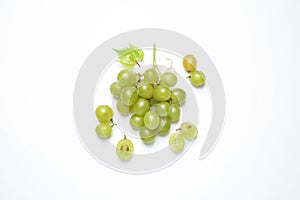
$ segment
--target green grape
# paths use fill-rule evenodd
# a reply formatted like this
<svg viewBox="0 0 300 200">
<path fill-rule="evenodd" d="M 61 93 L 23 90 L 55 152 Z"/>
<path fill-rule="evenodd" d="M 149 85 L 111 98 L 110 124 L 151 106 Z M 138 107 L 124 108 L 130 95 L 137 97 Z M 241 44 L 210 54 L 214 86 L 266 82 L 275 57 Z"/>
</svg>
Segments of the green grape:
<svg viewBox="0 0 300 200">
<path fill-rule="evenodd" d="M 178 104 L 176 105 L 180 106 L 180 102 L 179 104 L 178 100 L 173 91 L 171 91 L 171 95 L 169 101 L 168 99 L 169 104 Z"/>
<path fill-rule="evenodd" d="M 142 84 L 138 87 L 138 93 L 140 97 L 148 99 L 152 98 L 154 89 L 152 84 L 144 84 L 146 83 Z"/>
<path fill-rule="evenodd" d="M 125 73 L 129 71 L 129 69 L 124 69 L 120 71 L 117 76 L 117 80 L 120 80 Z"/>
<path fill-rule="evenodd" d="M 169 88 L 165 86 L 161 85 L 157 85 L 159 86 L 155 87 L 154 92 L 154 98 L 158 101 L 166 101 L 170 98 L 171 94 L 171 92 Z"/>
<path fill-rule="evenodd" d="M 168 86 L 166 87 L 171 87 L 175 85 L 176 85 L 177 81 L 177 77 L 174 73 L 170 72 L 166 72 L 162 74 L 160 79 L 160 83 L 163 85 Z"/>
<path fill-rule="evenodd" d="M 144 54 L 142 50 L 138 48 L 133 45 L 130 44 L 130 46 L 131 47 L 118 50 L 116 49 L 112 49 L 114 50 L 118 53 L 119 57 L 119 58 L 117 61 L 121 63 L 123 65 L 129 67 L 131 67 L 137 64 L 137 62 L 139 62 L 143 60 L 144 56 Z"/>
<path fill-rule="evenodd" d="M 176 153 L 177 153 L 181 152 L 184 148 L 185 144 L 184 138 L 181 134 L 175 133 L 174 133 L 170 136 L 169 141 L 169 145 L 172 151 Z"/>
<path fill-rule="evenodd" d="M 199 71 L 194 71 L 192 72 L 191 72 L 189 77 L 187 78 L 189 78 L 192 85 L 196 87 L 199 87 L 204 85 L 205 83 L 206 78 L 203 72 Z"/>
<path fill-rule="evenodd" d="M 118 83 L 119 82 L 116 82 L 112 83 L 110 87 L 110 91 L 113 96 L 118 99 L 119 97 L 120 99 L 120 95 L 122 88 Z"/>
<path fill-rule="evenodd" d="M 179 120 L 181 111 L 180 110 L 179 106 L 175 104 L 171 104 L 170 107 L 170 111 L 168 115 L 168 118 L 169 116 L 171 122 L 177 122 Z"/>
<path fill-rule="evenodd" d="M 148 112 L 150 108 L 150 104 L 149 101 L 143 98 L 139 98 L 136 102 L 133 107 L 133 112 L 137 115 L 142 116 L 147 112 Z"/>
<path fill-rule="evenodd" d="M 133 71 L 128 71 L 123 74 L 122 75 L 120 79 L 119 81 L 118 79 L 118 84 L 122 87 L 131 86 L 137 82 L 137 74 Z"/>
<path fill-rule="evenodd" d="M 158 101 L 153 97 L 153 99 L 152 97 L 149 101 L 151 107 L 152 106 L 160 102 Z"/>
<path fill-rule="evenodd" d="M 147 83 L 157 83 L 159 80 L 159 75 L 158 71 L 154 68 L 149 68 L 151 69 L 147 69 L 144 74 L 144 81 Z"/>
<path fill-rule="evenodd" d="M 190 55 L 186 55 L 183 59 L 183 65 L 184 69 L 188 72 L 191 72 L 195 70 L 197 65 L 197 63 L 196 59 L 193 55 L 189 54 Z"/>
<path fill-rule="evenodd" d="M 127 139 L 125 135 L 124 134 L 124 139 L 120 140 L 117 144 L 116 149 L 116 153 L 120 160 L 127 160 L 131 158 L 134 151 L 134 147 L 132 142 L 130 141 L 132 140 Z"/>
<path fill-rule="evenodd" d="M 173 92 L 173 96 L 170 97 L 172 98 L 176 98 L 176 101 L 174 102 L 178 102 L 179 105 L 181 105 L 185 102 L 186 98 L 186 92 L 183 90 L 179 88 L 175 88 L 172 92 Z"/>
<path fill-rule="evenodd" d="M 99 137 L 105 139 L 105 138 L 109 138 L 110 137 L 112 132 L 112 128 L 110 124 L 111 123 L 106 122 L 102 122 L 98 124 L 95 130 L 95 131 Z"/>
<path fill-rule="evenodd" d="M 96 114 L 97 119 L 101 122 L 108 122 L 112 119 L 113 115 L 113 111 L 110 106 L 105 105 L 101 105 L 97 107 L 95 112 Z"/>
<path fill-rule="evenodd" d="M 147 129 L 147 128 L 144 127 L 140 129 L 140 137 L 143 142 L 143 143 L 148 144 L 154 143 L 153 142 L 156 136 L 155 132 L 152 130 Z"/>
<path fill-rule="evenodd" d="M 144 116 L 132 115 L 130 119 L 130 124 L 133 129 L 142 129 L 140 128 L 144 127 Z"/>
<path fill-rule="evenodd" d="M 197 134 L 198 134 L 198 130 L 196 126 L 193 124 L 189 122 L 183 122 L 180 127 L 180 132 L 186 139 L 191 140 L 195 138 L 196 138 Z"/>
<path fill-rule="evenodd" d="M 160 120 L 160 124 L 158 128 L 155 130 L 157 131 L 159 135 L 164 136 L 168 134 L 170 129 L 171 125 L 170 119 L 166 118 L 161 118 Z"/>
<path fill-rule="evenodd" d="M 129 115 L 132 110 L 132 106 L 127 106 L 123 104 L 120 100 L 118 100 L 117 104 L 116 108 L 117 106 L 117 109 L 119 112 L 120 113 L 123 115 Z"/>
<path fill-rule="evenodd" d="M 156 104 L 156 112 L 160 117 L 164 117 L 168 115 L 170 111 L 170 107 L 169 103 L 165 102 L 161 102 L 161 103 Z"/>
<path fill-rule="evenodd" d="M 120 95 L 120 99 L 123 104 L 127 106 L 131 106 L 134 105 L 138 98 L 138 94 L 136 88 L 132 86 L 127 86 L 129 87 L 124 87 L 121 91 Z"/>
<path fill-rule="evenodd" d="M 160 123 L 160 119 L 157 113 L 152 111 L 148 111 L 145 115 L 144 117 L 144 121 L 145 127 L 151 130 L 155 130 L 157 127 L 158 129 L 158 127 Z"/>
</svg>

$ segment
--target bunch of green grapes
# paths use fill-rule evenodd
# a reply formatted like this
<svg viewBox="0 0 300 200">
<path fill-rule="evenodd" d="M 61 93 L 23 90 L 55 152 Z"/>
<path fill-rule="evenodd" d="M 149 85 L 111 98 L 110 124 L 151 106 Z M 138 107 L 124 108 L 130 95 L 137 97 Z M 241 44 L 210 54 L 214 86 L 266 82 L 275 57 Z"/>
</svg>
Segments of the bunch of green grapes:
<svg viewBox="0 0 300 200">
<path fill-rule="evenodd" d="M 153 53 L 153 64 L 151 68 L 146 70 L 141 74 L 136 73 L 132 68 L 127 68 L 120 71 L 117 76 L 117 81 L 112 83 L 110 87 L 111 94 L 117 99 L 117 109 L 120 114 L 125 115 L 129 115 L 129 123 L 133 129 L 139 130 L 141 140 L 146 144 L 150 144 L 154 142 L 157 134 L 164 136 L 168 134 L 170 130 L 171 124 L 176 122 L 180 119 L 181 111 L 180 106 L 186 101 L 186 93 L 183 89 L 177 88 L 171 88 L 177 84 L 177 77 L 175 73 L 169 71 L 161 73 L 156 63 L 156 48 L 154 44 Z"/>
<path fill-rule="evenodd" d="M 100 123 L 96 126 L 95 131 L 100 138 L 105 139 L 110 137 L 112 133 L 112 127 L 117 124 L 113 123 L 113 111 L 110 106 L 105 105 L 101 105 L 97 107 L 95 111 L 96 116 L 99 122 Z"/>
<path fill-rule="evenodd" d="M 206 78 L 203 72 L 196 70 L 197 62 L 196 58 L 193 55 L 189 54 L 190 55 L 186 55 L 183 59 L 183 66 L 186 71 L 189 72 L 189 76 L 187 77 L 190 81 L 191 84 L 196 87 L 200 87 L 204 85 L 206 80 Z"/>
<path fill-rule="evenodd" d="M 191 140 L 195 139 L 198 134 L 198 130 L 196 126 L 192 123 L 188 122 L 183 122 L 180 127 L 181 128 L 176 129 L 176 132 L 172 134 L 171 135 L 169 138 L 169 145 L 172 151 L 176 153 L 178 153 L 182 151 L 184 149 L 185 143 L 184 139 Z"/>
</svg>

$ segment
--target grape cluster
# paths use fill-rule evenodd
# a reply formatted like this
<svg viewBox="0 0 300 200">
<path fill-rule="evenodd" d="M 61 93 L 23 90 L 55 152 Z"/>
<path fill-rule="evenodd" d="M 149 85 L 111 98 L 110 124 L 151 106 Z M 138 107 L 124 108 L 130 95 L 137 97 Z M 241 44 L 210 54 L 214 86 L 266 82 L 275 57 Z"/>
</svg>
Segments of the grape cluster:
<svg viewBox="0 0 300 200">
<path fill-rule="evenodd" d="M 105 139 L 110 137 L 112 132 L 112 127 L 117 124 L 114 124 L 113 121 L 113 111 L 110 106 L 105 105 L 101 105 L 97 107 L 95 113 L 97 118 L 99 122 L 100 123 L 96 126 L 95 131 L 99 137 Z"/>
<path fill-rule="evenodd" d="M 175 86 L 177 82 L 177 77 L 175 73 L 169 71 L 161 73 L 155 61 L 155 47 L 154 49 L 154 59 L 153 66 L 149 69 L 145 70 L 143 74 L 136 73 L 132 68 L 128 69 L 124 69 L 119 72 L 117 76 L 117 81 L 112 83 L 110 87 L 110 91 L 113 97 L 117 99 L 117 109 L 123 116 L 130 115 L 129 122 L 133 129 L 139 130 L 140 137 L 144 144 L 149 144 L 153 143 L 157 134 L 164 136 L 169 133 L 172 122 L 178 122 L 181 113 L 180 106 L 185 102 L 186 94 L 184 90 L 180 88 L 176 88 L 172 89 L 171 87 Z"/>
<path fill-rule="evenodd" d="M 203 72 L 196 70 L 197 62 L 196 58 L 193 55 L 189 54 L 190 55 L 186 55 L 183 59 L 183 64 L 182 62 L 184 69 L 191 74 L 187 77 L 190 81 L 192 85 L 196 87 L 200 87 L 204 85 L 205 83 L 206 78 Z"/>
</svg>

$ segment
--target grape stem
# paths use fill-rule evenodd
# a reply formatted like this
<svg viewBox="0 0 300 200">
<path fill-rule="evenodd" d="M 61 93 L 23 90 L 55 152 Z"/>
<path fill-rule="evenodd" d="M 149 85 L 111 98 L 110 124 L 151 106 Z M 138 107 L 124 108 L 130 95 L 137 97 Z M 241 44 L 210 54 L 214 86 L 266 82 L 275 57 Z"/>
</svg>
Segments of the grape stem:
<svg viewBox="0 0 300 200">
<path fill-rule="evenodd" d="M 156 70 L 157 70 L 157 72 L 161 75 L 160 71 L 156 63 L 156 45 L 154 42 L 153 47 L 153 63 L 152 67 Z"/>
<path fill-rule="evenodd" d="M 181 130 L 181 128 L 177 128 L 179 129 L 176 129 L 176 132 Z"/>
<path fill-rule="evenodd" d="M 190 74 L 188 77 L 185 78 L 187 79 L 191 78 Z"/>
<path fill-rule="evenodd" d="M 127 140 L 127 138 L 125 134 L 124 135 L 124 140 Z"/>
<path fill-rule="evenodd" d="M 135 63 L 137 64 L 139 68 L 141 68 L 140 64 L 136 61 Z"/>
</svg>

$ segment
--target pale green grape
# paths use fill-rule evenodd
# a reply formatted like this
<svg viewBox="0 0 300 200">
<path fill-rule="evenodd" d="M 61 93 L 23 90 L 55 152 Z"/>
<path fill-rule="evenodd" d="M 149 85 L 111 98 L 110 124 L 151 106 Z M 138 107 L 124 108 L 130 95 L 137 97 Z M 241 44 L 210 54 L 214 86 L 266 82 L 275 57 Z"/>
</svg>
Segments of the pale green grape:
<svg viewBox="0 0 300 200">
<path fill-rule="evenodd" d="M 113 96 L 118 99 L 120 98 L 120 95 L 122 88 L 118 83 L 119 82 L 115 82 L 113 83 L 112 83 L 110 87 L 110 91 Z"/>
<path fill-rule="evenodd" d="M 196 69 L 197 63 L 196 59 L 193 55 L 189 54 L 190 55 L 186 55 L 183 59 L 183 65 L 184 69 L 188 72 L 194 71 Z"/>
<path fill-rule="evenodd" d="M 158 127 L 160 123 L 160 119 L 157 113 L 152 111 L 148 111 L 145 115 L 144 117 L 144 121 L 145 127 L 151 130 L 155 130 L 157 127 L 158 129 Z"/>
<path fill-rule="evenodd" d="M 134 147 L 132 142 L 124 136 L 124 139 L 120 140 L 117 144 L 116 149 L 116 153 L 119 158 L 119 159 L 123 160 L 127 160 L 131 158 L 134 151 Z"/>
<path fill-rule="evenodd" d="M 142 84 L 138 87 L 138 93 L 140 97 L 148 99 L 152 98 L 154 89 L 152 84 L 146 83 Z"/>
<path fill-rule="evenodd" d="M 144 81 L 147 83 L 157 83 L 159 80 L 159 74 L 157 70 L 153 68 L 149 68 L 151 69 L 147 69 L 144 74 Z"/>
<path fill-rule="evenodd" d="M 125 73 L 129 71 L 129 69 L 124 69 L 120 71 L 117 76 L 117 80 L 120 80 Z"/>
<path fill-rule="evenodd" d="M 112 119 L 113 115 L 113 111 L 110 106 L 105 105 L 101 105 L 97 107 L 95 111 L 97 119 L 101 122 L 108 122 Z"/>
<path fill-rule="evenodd" d="M 130 119 L 130 124 L 133 129 L 142 129 L 140 128 L 144 127 L 144 116 L 132 115 Z"/>
<path fill-rule="evenodd" d="M 171 92 L 169 88 L 165 86 L 161 85 L 159 85 L 155 87 L 154 92 L 154 98 L 158 101 L 166 101 L 170 98 L 171 94 Z"/>
<path fill-rule="evenodd" d="M 153 97 L 154 98 L 149 99 L 150 106 L 152 106 L 160 102 L 158 101 Z"/>
<path fill-rule="evenodd" d="M 132 110 L 132 106 L 127 106 L 123 104 L 120 100 L 118 100 L 117 105 L 117 107 L 116 105 L 118 111 L 123 115 L 129 115 Z"/>
<path fill-rule="evenodd" d="M 130 70 L 130 71 L 125 72 L 121 77 L 119 81 L 118 79 L 118 84 L 122 87 L 131 86 L 137 82 L 137 74 L 133 71 Z"/>
<path fill-rule="evenodd" d="M 139 98 L 136 102 L 133 107 L 133 112 L 137 115 L 142 116 L 147 112 L 148 112 L 150 108 L 150 104 L 148 100 L 143 98 Z"/>
<path fill-rule="evenodd" d="M 120 95 L 120 99 L 123 104 L 127 106 L 132 106 L 136 102 L 138 98 L 138 94 L 136 88 L 132 86 L 127 86 L 129 87 L 124 87 L 121 91 Z"/>
<path fill-rule="evenodd" d="M 194 71 L 190 73 L 189 79 L 192 85 L 196 87 L 199 87 L 204 85 L 205 83 L 206 78 L 203 72 L 199 71 Z"/>
<path fill-rule="evenodd" d="M 189 122 L 183 122 L 180 127 L 180 132 L 186 139 L 190 140 L 194 139 L 197 135 L 198 134 L 198 130 L 196 126 L 193 124 Z"/>
<path fill-rule="evenodd" d="M 153 142 L 156 136 L 155 132 L 152 130 L 147 129 L 147 128 L 144 127 L 140 129 L 140 137 L 143 142 L 143 143 L 148 144 L 154 143 Z"/>
<path fill-rule="evenodd" d="M 185 144 L 184 138 L 181 134 L 175 133 L 174 133 L 170 136 L 169 141 L 169 145 L 172 151 L 176 153 L 177 153 L 181 152 L 184 148 Z"/>
<path fill-rule="evenodd" d="M 166 118 L 161 118 L 160 120 L 160 124 L 158 128 L 155 130 L 157 131 L 159 135 L 164 136 L 168 134 L 170 129 L 171 124 L 170 119 Z"/>
<path fill-rule="evenodd" d="M 160 83 L 163 85 L 168 86 L 166 87 L 171 87 L 175 85 L 176 85 L 177 81 L 177 77 L 174 73 L 170 72 L 166 72 L 162 74 L 160 79 Z"/>
<path fill-rule="evenodd" d="M 176 88 L 172 91 L 174 96 L 171 96 L 171 98 L 174 97 L 172 98 L 176 97 L 176 101 L 180 104 L 178 105 L 181 105 L 185 102 L 186 98 L 186 92 L 183 90 L 179 88 Z"/>
<path fill-rule="evenodd" d="M 168 115 L 169 118 L 171 122 L 177 122 L 179 120 L 181 111 L 180 110 L 179 106 L 175 104 L 171 104 L 170 107 L 170 111 Z"/>
<path fill-rule="evenodd" d="M 156 104 L 156 112 L 160 117 L 164 117 L 168 115 L 170 111 L 170 107 L 169 103 L 165 102 L 161 102 L 161 103 Z"/>
<path fill-rule="evenodd" d="M 98 124 L 95 130 L 95 131 L 100 138 L 108 138 L 110 137 L 112 132 L 112 128 L 110 124 L 111 123 L 106 122 L 102 122 Z"/>
</svg>

